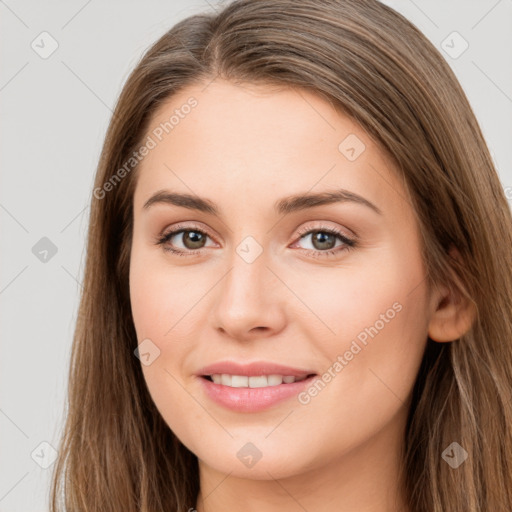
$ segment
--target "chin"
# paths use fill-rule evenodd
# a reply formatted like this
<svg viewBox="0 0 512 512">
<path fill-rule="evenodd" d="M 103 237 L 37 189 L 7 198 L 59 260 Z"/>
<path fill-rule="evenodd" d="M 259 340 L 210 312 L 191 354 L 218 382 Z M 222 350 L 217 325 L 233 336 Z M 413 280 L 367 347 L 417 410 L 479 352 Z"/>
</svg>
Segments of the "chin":
<svg viewBox="0 0 512 512">
<path fill-rule="evenodd" d="M 246 436 L 242 439 L 238 438 L 230 439 L 223 443 L 213 441 L 204 447 L 204 451 L 200 448 L 194 451 L 200 462 L 223 474 L 230 474 L 230 477 L 259 480 L 266 480 L 287 478 L 305 472 L 312 467 L 310 459 L 299 448 L 304 446 L 304 442 L 290 443 L 289 438 L 284 448 L 281 439 L 276 438 L 273 443 L 263 437 L 268 434 L 268 429 L 265 434 L 256 440 L 254 436 Z M 212 450 L 213 445 L 216 449 Z"/>
</svg>

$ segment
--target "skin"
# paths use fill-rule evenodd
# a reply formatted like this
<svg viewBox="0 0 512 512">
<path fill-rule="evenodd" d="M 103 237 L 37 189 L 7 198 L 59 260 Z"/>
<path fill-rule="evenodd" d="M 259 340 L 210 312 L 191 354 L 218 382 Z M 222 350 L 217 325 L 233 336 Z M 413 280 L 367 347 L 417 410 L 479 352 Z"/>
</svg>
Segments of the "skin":
<svg viewBox="0 0 512 512">
<path fill-rule="evenodd" d="M 257 511 L 406 511 L 398 482 L 398 463 L 410 397 L 428 335 L 439 342 L 454 340 L 469 328 L 468 306 L 441 286 L 429 291 L 420 252 L 420 233 L 411 204 L 391 162 L 360 126 L 319 97 L 307 91 L 250 84 L 238 85 L 218 79 L 208 84 L 189 86 L 163 104 L 153 118 L 146 136 L 192 96 L 199 102 L 141 162 L 134 197 L 134 223 L 130 272 L 130 295 L 134 322 L 139 342 L 148 338 L 161 353 L 150 364 L 141 366 L 150 393 L 166 424 L 199 459 L 201 489 L 197 502 L 189 505 L 201 512 L 236 510 Z M 250 361 L 266 360 L 311 370 L 320 375 L 329 369 L 365 328 L 374 325 L 395 303 L 402 307 L 363 347 L 309 403 L 303 405 L 294 397 L 258 414 L 234 412 L 212 402 L 203 392 L 196 372 L 205 365 L 222 360 Z M 343 188 L 362 196 L 382 210 L 380 214 L 356 202 L 339 202 L 280 215 L 273 211 L 274 202 L 291 194 L 323 192 Z M 178 223 L 194 232 L 201 228 L 208 235 L 198 255 L 176 256 L 154 242 L 161 233 L 170 231 Z M 155 192 L 164 189 L 196 195 L 218 204 L 220 216 L 163 203 L 142 207 Z M 299 228 L 319 229 L 336 228 L 349 238 L 357 235 L 357 246 L 348 251 L 336 236 L 330 240 L 336 254 L 313 256 L 327 247 L 315 243 L 311 232 L 300 239 Z M 263 253 L 249 264 L 235 252 L 240 243 L 248 236 L 255 238 Z M 366 149 L 352 162 L 337 147 L 351 133 L 364 143 Z M 249 469 L 236 454 L 249 441 L 262 453 L 261 459 Z M 167 244 L 185 252 L 194 248 L 181 232 Z"/>
</svg>

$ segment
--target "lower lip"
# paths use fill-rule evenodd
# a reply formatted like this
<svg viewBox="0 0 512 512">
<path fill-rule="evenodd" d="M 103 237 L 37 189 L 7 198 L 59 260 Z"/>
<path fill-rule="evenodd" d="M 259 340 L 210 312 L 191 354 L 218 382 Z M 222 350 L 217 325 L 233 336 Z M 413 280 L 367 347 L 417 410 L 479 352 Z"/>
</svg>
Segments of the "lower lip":
<svg viewBox="0 0 512 512">
<path fill-rule="evenodd" d="M 256 412 L 264 410 L 283 401 L 299 394 L 305 387 L 309 386 L 316 376 L 310 376 L 302 381 L 259 388 L 237 388 L 214 383 L 206 378 L 200 377 L 199 378 L 206 393 L 213 401 L 222 406 L 238 412 Z"/>
</svg>

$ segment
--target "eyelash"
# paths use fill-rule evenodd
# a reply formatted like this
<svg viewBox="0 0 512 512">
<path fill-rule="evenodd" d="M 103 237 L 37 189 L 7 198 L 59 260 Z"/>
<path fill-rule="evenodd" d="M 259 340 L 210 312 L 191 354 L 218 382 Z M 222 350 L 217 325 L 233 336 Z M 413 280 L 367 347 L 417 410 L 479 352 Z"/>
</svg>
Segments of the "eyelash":
<svg viewBox="0 0 512 512">
<path fill-rule="evenodd" d="M 307 235 L 315 232 L 328 233 L 337 237 L 346 245 L 340 249 L 340 247 L 323 251 L 306 249 L 301 249 L 308 252 L 314 257 L 328 257 L 344 251 L 350 251 L 357 247 L 357 242 L 344 236 L 340 231 L 330 227 L 319 227 L 313 229 L 304 228 L 300 230 L 298 234 L 300 239 Z M 177 225 L 175 229 L 157 237 L 156 244 L 161 245 L 164 251 L 173 253 L 179 256 L 193 256 L 199 253 L 202 249 L 190 250 L 177 250 L 165 245 L 171 238 L 180 233 L 191 231 L 197 232 L 211 238 L 207 232 L 195 226 L 187 226 Z"/>
</svg>

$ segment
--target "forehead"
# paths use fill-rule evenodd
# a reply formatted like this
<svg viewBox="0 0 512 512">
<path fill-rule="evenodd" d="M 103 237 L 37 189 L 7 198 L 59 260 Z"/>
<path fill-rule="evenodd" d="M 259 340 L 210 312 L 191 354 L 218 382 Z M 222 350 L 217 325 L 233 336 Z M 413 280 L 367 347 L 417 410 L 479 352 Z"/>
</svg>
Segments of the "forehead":
<svg viewBox="0 0 512 512">
<path fill-rule="evenodd" d="M 399 201 L 407 195 L 393 168 L 392 163 L 361 127 L 319 96 L 301 89 L 249 84 L 242 85 L 216 79 L 212 83 L 189 86 L 167 100 L 155 113 L 144 138 L 153 147 L 139 164 L 137 187 L 135 193 L 135 207 L 140 208 L 149 195 L 160 189 L 170 189 L 210 198 L 220 205 L 224 203 L 260 210 L 267 203 L 271 208 L 281 196 L 343 187 L 367 198 L 376 205 L 393 202 L 395 207 L 408 208 Z"/>
</svg>

